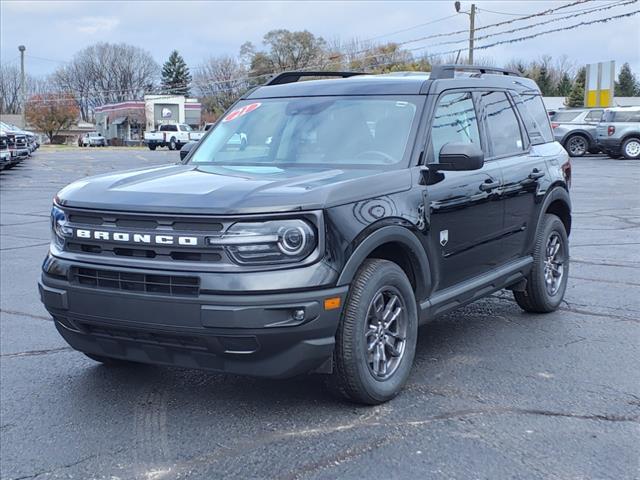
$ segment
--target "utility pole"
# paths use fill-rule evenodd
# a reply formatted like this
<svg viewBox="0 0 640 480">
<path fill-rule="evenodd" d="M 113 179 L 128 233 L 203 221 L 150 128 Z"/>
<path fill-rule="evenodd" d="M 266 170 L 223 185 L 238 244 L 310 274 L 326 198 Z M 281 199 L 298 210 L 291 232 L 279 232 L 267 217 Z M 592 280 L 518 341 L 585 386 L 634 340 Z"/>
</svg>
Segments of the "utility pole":
<svg viewBox="0 0 640 480">
<path fill-rule="evenodd" d="M 22 129 L 26 127 L 25 115 L 26 105 L 26 84 L 25 80 L 24 57 L 24 53 L 26 49 L 25 45 L 21 45 L 17 48 L 20 52 L 21 64 L 21 76 L 20 85 L 21 105 Z"/>
<path fill-rule="evenodd" d="M 456 1 L 454 4 L 457 13 L 464 13 L 468 15 L 470 20 L 469 37 L 469 45 L 468 62 L 471 66 L 473 64 L 474 52 L 475 21 L 476 9 L 475 4 L 471 4 L 471 8 L 470 12 L 461 11 L 461 5 L 460 1 Z"/>
<path fill-rule="evenodd" d="M 474 60 L 474 46 L 475 24 L 475 20 L 476 8 L 475 4 L 472 4 L 470 14 L 470 21 L 469 44 L 469 64 L 473 66 Z"/>
</svg>

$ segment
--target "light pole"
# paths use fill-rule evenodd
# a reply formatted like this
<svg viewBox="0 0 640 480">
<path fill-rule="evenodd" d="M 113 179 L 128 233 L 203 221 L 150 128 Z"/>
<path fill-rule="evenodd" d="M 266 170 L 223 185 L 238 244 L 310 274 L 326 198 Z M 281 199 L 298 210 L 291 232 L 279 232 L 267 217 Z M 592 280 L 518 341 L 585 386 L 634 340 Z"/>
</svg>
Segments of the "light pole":
<svg viewBox="0 0 640 480">
<path fill-rule="evenodd" d="M 474 46 L 475 22 L 476 7 L 475 4 L 471 4 L 470 12 L 465 11 L 461 11 L 461 6 L 460 1 L 456 1 L 454 4 L 457 13 L 464 13 L 468 15 L 470 20 L 469 35 L 469 47 L 468 62 L 471 66 L 473 64 Z"/>
<path fill-rule="evenodd" d="M 22 128 L 26 127 L 25 115 L 26 103 L 26 85 L 25 80 L 24 57 L 24 53 L 26 49 L 25 45 L 21 45 L 17 48 L 20 51 L 21 67 L 20 94 L 21 94 L 21 108 L 22 124 Z"/>
</svg>

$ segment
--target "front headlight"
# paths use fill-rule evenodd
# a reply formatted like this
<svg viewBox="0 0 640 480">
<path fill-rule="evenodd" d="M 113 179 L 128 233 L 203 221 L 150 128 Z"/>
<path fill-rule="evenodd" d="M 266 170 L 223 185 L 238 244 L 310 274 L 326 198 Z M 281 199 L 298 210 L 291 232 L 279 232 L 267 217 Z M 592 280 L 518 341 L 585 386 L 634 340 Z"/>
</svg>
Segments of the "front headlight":
<svg viewBox="0 0 640 480">
<path fill-rule="evenodd" d="M 235 262 L 244 264 L 287 263 L 299 262 L 311 254 L 317 246 L 317 239 L 314 227 L 304 220 L 282 220 L 280 221 L 254 222 L 241 222 L 233 224 L 221 237 L 207 237 L 207 243 L 212 246 L 223 246 Z"/>
<path fill-rule="evenodd" d="M 71 227 L 67 226 L 67 217 L 63 210 L 54 205 L 51 212 L 51 229 L 52 227 L 53 240 L 58 247 L 63 248 L 65 239 L 72 236 L 72 231 Z"/>
</svg>

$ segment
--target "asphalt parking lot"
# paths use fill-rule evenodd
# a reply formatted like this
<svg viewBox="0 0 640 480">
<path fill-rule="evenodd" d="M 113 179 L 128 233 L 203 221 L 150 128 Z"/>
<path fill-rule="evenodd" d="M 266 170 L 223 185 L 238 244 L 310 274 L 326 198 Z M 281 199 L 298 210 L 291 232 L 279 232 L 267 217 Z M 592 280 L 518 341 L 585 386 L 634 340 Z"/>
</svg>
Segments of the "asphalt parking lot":
<svg viewBox="0 0 640 480">
<path fill-rule="evenodd" d="M 287 479 L 346 478 L 485 479 L 638 479 L 640 448 L 640 163 L 595 156 L 573 160 L 574 225 L 571 238 L 571 279 L 562 309 L 550 315 L 524 314 L 505 291 L 436 321 L 422 329 L 414 368 L 404 393 L 381 407 L 360 407 L 338 401 L 325 392 L 318 377 L 271 381 L 152 366 L 106 368 L 67 348 L 38 299 L 36 283 L 49 240 L 49 210 L 54 193 L 73 180 L 98 173 L 176 161 L 177 152 L 130 149 L 42 149 L 14 170 L 0 172 L 0 258 L 1 262 L 0 379 L 0 478 L 5 479 L 74 478 L 78 479 L 269 478 Z"/>
</svg>

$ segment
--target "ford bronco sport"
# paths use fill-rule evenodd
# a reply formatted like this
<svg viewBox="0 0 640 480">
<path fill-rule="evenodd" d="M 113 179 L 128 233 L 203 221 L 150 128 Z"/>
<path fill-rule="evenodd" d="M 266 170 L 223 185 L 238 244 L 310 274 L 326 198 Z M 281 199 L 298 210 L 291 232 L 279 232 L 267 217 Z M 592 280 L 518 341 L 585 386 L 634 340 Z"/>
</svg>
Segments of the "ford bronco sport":
<svg viewBox="0 0 640 480">
<path fill-rule="evenodd" d="M 394 398 L 408 378 L 416 350 L 418 326 L 446 312 L 504 288 L 512 290 L 518 304 L 528 312 L 551 312 L 559 306 L 566 289 L 569 265 L 570 169 L 567 152 L 555 141 L 536 83 L 508 71 L 482 67 L 440 66 L 425 74 L 358 75 L 348 72 L 286 72 L 244 95 L 179 164 L 102 175 L 77 181 L 56 194 L 52 211 L 52 239 L 40 282 L 41 297 L 58 330 L 71 346 L 100 362 L 143 362 L 277 378 L 315 372 L 327 374 L 328 384 L 353 401 L 372 405 Z M 244 150 L 228 143 L 239 132 L 245 132 L 249 143 Z M 304 76 L 331 76 L 339 78 L 298 81 Z"/>
</svg>

